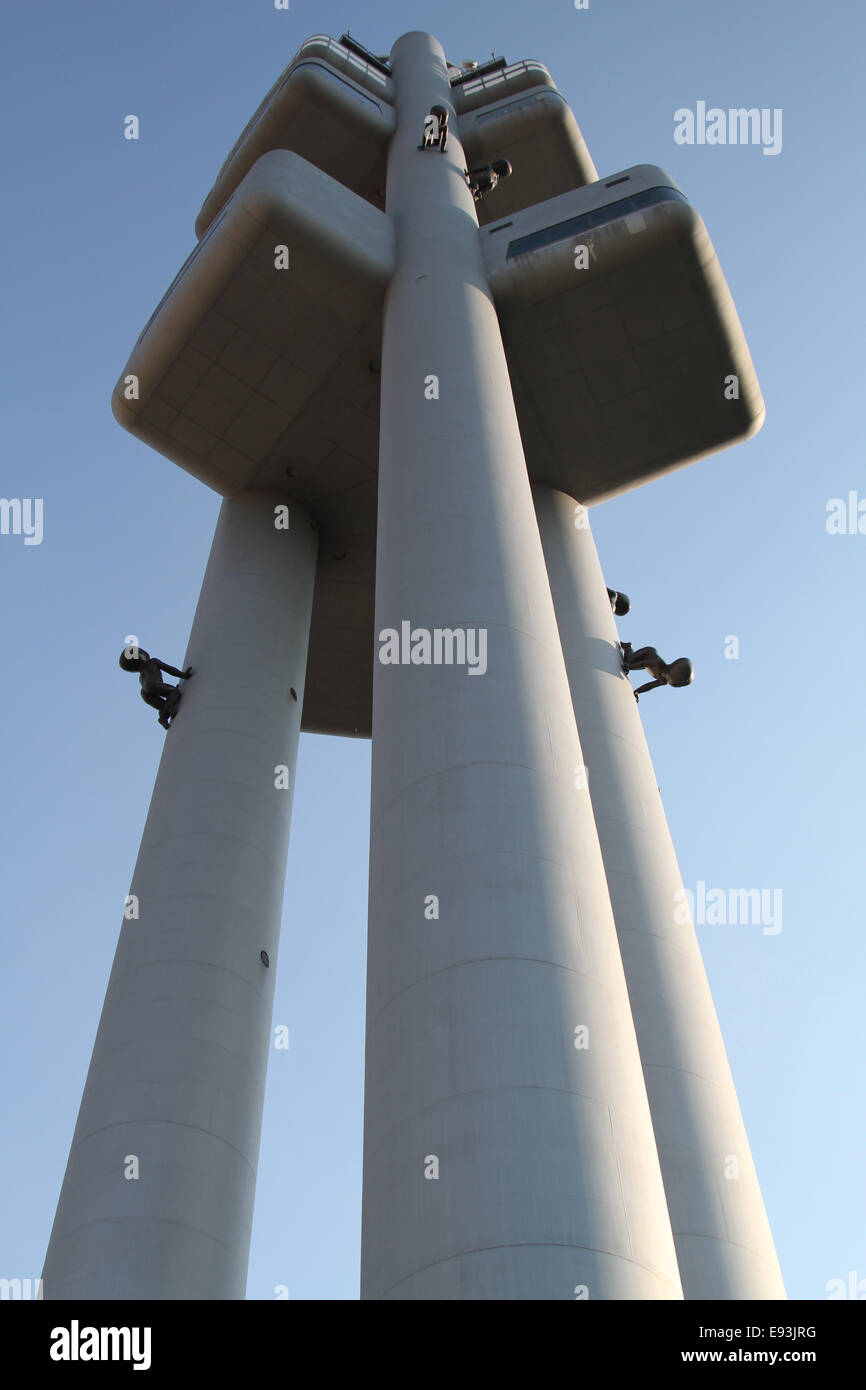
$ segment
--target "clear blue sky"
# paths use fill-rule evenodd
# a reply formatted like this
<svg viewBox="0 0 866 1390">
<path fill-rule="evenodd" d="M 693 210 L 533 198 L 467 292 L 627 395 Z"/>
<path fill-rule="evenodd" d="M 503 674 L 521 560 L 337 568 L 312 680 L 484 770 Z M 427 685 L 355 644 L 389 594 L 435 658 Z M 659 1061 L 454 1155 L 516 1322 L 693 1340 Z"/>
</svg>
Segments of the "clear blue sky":
<svg viewBox="0 0 866 1390">
<path fill-rule="evenodd" d="M 593 525 L 609 583 L 633 597 L 622 637 L 696 660 L 695 686 L 640 702 L 686 885 L 783 891 L 783 930 L 771 936 L 752 924 L 698 929 L 788 1289 L 794 1298 L 824 1298 L 827 1280 L 865 1275 L 863 1062 L 863 583 L 866 535 L 828 535 L 827 501 L 866 490 L 863 431 L 863 12 L 847 0 L 731 0 L 724 5 L 678 0 L 537 4 L 293 3 L 284 13 L 267 0 L 91 0 L 90 4 L 4 7 L 4 163 L 1 495 L 45 499 L 42 545 L 0 535 L 5 680 L 2 746 L 2 1111 L 0 1115 L 0 1276 L 37 1277 L 41 1267 L 163 735 L 116 664 L 127 633 L 172 662 L 181 660 L 218 509 L 218 496 L 119 429 L 109 410 L 110 391 L 142 326 L 194 243 L 193 220 L 230 145 L 275 78 L 309 34 L 351 32 L 378 53 L 408 28 L 432 29 L 453 61 L 496 54 L 544 61 L 576 113 L 601 176 L 644 161 L 665 166 L 704 216 L 737 303 L 767 401 L 767 423 L 755 440 L 593 510 Z M 248 1296 L 266 1300 L 284 1283 L 293 1298 L 354 1299 L 358 1293 L 369 774 L 368 743 L 302 736 L 274 1021 L 289 1025 L 291 1050 L 271 1054 Z M 707 105 L 783 109 L 783 151 L 769 158 L 756 146 L 679 146 L 673 139 L 675 109 Z M 123 117 L 140 117 L 140 142 L 123 140 Z M 727 636 L 739 638 L 739 660 L 724 659 Z"/>
</svg>

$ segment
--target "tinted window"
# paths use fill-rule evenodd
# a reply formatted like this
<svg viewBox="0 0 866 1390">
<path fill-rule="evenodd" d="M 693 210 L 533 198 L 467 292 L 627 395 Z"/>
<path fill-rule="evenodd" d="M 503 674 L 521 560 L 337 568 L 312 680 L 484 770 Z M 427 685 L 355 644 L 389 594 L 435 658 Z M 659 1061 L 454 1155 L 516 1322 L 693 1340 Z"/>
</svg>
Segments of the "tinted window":
<svg viewBox="0 0 866 1390">
<path fill-rule="evenodd" d="M 644 208 L 663 201 L 674 200 L 688 203 L 688 199 L 678 190 L 671 187 L 656 187 L 610 203 L 584 214 L 547 227 L 509 243 L 506 258 L 511 258 L 567 239 L 598 226 Z"/>
</svg>

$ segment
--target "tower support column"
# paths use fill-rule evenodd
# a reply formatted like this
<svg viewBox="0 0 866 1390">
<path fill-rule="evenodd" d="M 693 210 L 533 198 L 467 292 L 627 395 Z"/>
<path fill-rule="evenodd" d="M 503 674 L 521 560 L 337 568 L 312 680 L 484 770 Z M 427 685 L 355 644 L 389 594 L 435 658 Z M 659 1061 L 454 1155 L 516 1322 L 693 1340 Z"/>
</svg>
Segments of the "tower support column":
<svg viewBox="0 0 866 1390">
<path fill-rule="evenodd" d="M 397 268 L 386 298 L 383 350 L 376 595 L 362 1262 L 362 1299 L 673 1299 L 682 1295 L 616 935 L 589 798 L 575 774 L 582 760 L 496 313 L 483 270 L 477 227 L 442 49 L 430 36 L 412 32 L 391 50 L 399 125 L 389 151 L 387 209 L 396 224 Z M 426 116 L 435 104 L 449 113 L 447 147 L 419 150 Z"/>
<path fill-rule="evenodd" d="M 592 801 L 637 1034 L 685 1298 L 707 1300 L 785 1298 L 785 1290 L 733 1082 L 639 713 L 629 680 L 622 673 L 618 635 L 585 509 L 561 492 L 536 485 L 533 492 Z"/>
<path fill-rule="evenodd" d="M 279 933 L 318 538 L 305 512 L 291 504 L 286 530 L 280 495 L 253 492 L 224 500 L 182 668 L 193 667 L 176 718 L 167 732 L 42 1275 L 45 1299 L 243 1299 L 245 1290 Z"/>
</svg>

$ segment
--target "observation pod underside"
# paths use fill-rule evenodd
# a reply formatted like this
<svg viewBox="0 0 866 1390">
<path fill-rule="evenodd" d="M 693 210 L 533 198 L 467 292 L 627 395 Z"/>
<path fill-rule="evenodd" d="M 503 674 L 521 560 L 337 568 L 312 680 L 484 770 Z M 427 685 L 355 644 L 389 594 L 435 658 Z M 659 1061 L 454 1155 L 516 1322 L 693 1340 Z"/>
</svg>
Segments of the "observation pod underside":
<svg viewBox="0 0 866 1390">
<path fill-rule="evenodd" d="M 305 731 L 368 736 L 371 728 L 381 322 L 385 291 L 395 265 L 391 219 L 371 202 L 293 152 L 273 149 L 257 158 L 213 219 L 137 342 L 113 396 L 114 414 L 127 429 L 223 495 L 254 488 L 278 489 L 313 515 L 321 536 L 302 726 Z M 498 311 L 530 478 L 593 504 L 748 437 L 763 423 L 763 401 L 736 310 L 704 224 L 667 174 L 654 166 L 637 166 L 491 221 L 479 230 L 490 284 Z M 276 268 L 275 247 L 288 247 L 288 269 Z M 139 398 L 128 399 L 128 376 L 138 377 Z M 224 167 L 225 189 L 234 177 L 233 153 Z M 577 247 L 586 247 L 586 268 L 578 268 Z M 538 74 L 519 74 L 531 91 Z M 499 187 L 485 201 L 496 211 Z"/>
<path fill-rule="evenodd" d="M 640 165 L 537 205 L 481 231 L 486 269 L 500 319 L 525 453 L 532 482 L 545 482 L 591 505 L 753 435 L 765 419 L 762 395 L 736 309 L 704 223 L 670 177 L 658 166 Z"/>
<path fill-rule="evenodd" d="M 307 731 L 369 736 L 377 494 L 379 386 L 382 302 L 394 266 L 391 219 L 295 154 L 277 150 L 262 157 L 189 258 L 140 337 L 111 400 L 116 419 L 142 440 L 223 495 L 267 487 L 265 478 L 290 501 L 310 497 L 320 538 L 302 727 Z M 277 246 L 288 247 L 288 270 L 275 269 Z M 139 399 L 129 399 L 128 376 L 138 377 Z"/>
</svg>

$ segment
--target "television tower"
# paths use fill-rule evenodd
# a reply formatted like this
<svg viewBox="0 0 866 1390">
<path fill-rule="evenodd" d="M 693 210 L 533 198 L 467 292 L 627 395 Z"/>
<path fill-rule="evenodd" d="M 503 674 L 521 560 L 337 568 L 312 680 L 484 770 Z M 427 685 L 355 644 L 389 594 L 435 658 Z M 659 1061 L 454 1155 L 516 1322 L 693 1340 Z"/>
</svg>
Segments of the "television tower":
<svg viewBox="0 0 866 1390">
<path fill-rule="evenodd" d="M 225 498 L 183 666 L 195 669 L 168 733 L 130 892 L 138 916 L 124 920 L 45 1265 L 45 1298 L 238 1299 L 244 1296 L 298 732 L 373 736 L 361 1297 L 367 1299 L 766 1299 L 785 1293 L 692 923 L 677 921 L 679 872 L 587 519 L 587 507 L 752 435 L 764 420 L 761 394 L 734 306 L 702 220 L 663 169 L 641 164 L 599 180 L 572 113 L 541 63 L 495 60 L 469 71 L 450 65 L 434 37 L 409 32 L 381 59 L 348 37 L 305 42 L 232 149 L 197 220 L 198 243 L 141 334 L 112 398 L 119 422 Z"/>
</svg>

